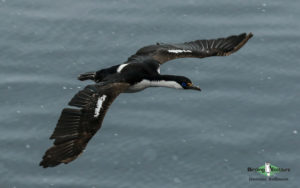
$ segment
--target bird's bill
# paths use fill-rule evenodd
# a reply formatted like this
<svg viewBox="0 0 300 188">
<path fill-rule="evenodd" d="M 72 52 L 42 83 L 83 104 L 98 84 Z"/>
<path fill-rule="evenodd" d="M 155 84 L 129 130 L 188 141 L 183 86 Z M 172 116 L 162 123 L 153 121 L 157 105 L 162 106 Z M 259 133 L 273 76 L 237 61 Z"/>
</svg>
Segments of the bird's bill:
<svg viewBox="0 0 300 188">
<path fill-rule="evenodd" d="M 201 91 L 201 88 L 192 84 L 187 84 L 189 85 L 185 88 L 190 89 L 191 89 L 199 91 Z"/>
</svg>

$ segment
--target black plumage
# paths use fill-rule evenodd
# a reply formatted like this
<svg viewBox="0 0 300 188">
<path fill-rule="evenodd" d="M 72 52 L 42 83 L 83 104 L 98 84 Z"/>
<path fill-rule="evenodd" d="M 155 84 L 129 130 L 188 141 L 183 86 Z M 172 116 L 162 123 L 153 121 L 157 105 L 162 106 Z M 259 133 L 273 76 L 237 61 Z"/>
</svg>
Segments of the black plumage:
<svg viewBox="0 0 300 188">
<path fill-rule="evenodd" d="M 89 85 L 75 95 L 68 104 L 75 108 L 65 108 L 62 112 L 55 129 L 50 139 L 54 139 L 54 145 L 47 150 L 40 165 L 44 167 L 52 167 L 62 163 L 66 164 L 77 158 L 83 151 L 89 141 L 100 128 L 102 124 L 104 117 L 110 105 L 119 94 L 125 92 L 136 92 L 144 89 L 148 87 L 169 87 L 181 89 L 188 89 L 201 90 L 192 84 L 191 80 L 183 76 L 171 75 L 161 75 L 159 69 L 162 64 L 170 60 L 188 57 L 201 58 L 213 56 L 227 56 L 239 50 L 253 35 L 244 33 L 239 35 L 235 35 L 225 38 L 206 40 L 199 40 L 177 44 L 169 44 L 159 43 L 141 48 L 124 63 L 94 72 L 89 72 L 79 75 L 78 79 L 82 81 L 85 80 L 92 80 L 97 83 L 93 85 Z"/>
</svg>

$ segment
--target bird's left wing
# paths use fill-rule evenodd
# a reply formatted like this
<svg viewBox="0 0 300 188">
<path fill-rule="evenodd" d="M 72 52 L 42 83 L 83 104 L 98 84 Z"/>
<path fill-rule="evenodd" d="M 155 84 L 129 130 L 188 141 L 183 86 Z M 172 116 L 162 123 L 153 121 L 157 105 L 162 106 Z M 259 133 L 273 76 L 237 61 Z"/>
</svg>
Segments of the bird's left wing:
<svg viewBox="0 0 300 188">
<path fill-rule="evenodd" d="M 191 57 L 198 58 L 203 58 L 213 56 L 227 56 L 235 52 L 241 48 L 253 35 L 252 33 L 247 34 L 243 33 L 239 35 L 234 35 L 224 38 L 213 39 L 207 40 L 198 40 L 190 42 L 187 42 L 179 44 L 159 44 L 147 46 L 140 49 L 136 52 L 136 54 L 130 57 L 129 60 L 143 61 L 144 59 L 151 58 L 157 61 L 161 64 L 174 59 L 181 58 Z"/>
<path fill-rule="evenodd" d="M 45 168 L 55 166 L 61 163 L 67 164 L 77 158 L 84 150 L 88 142 L 92 137 L 100 128 L 105 115 L 110 105 L 118 95 L 129 87 L 129 84 L 125 83 L 109 83 L 107 84 L 101 84 L 89 85 L 75 95 L 69 103 L 70 106 L 74 106 L 79 108 L 65 108 L 62 112 L 55 129 L 50 139 L 55 139 L 53 146 L 48 149 L 43 157 L 43 159 L 39 164 Z"/>
</svg>

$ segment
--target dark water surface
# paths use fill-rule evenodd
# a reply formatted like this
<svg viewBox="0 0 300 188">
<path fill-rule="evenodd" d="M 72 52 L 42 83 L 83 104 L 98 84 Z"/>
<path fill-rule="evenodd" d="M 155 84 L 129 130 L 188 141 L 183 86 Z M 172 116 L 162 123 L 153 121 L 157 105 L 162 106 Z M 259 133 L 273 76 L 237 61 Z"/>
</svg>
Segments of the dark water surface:
<svg viewBox="0 0 300 188">
<path fill-rule="evenodd" d="M 299 47 L 300 33 L 300 0 L 281 1 L 275 0 L 238 0 L 234 1 L 226 0 L 199 1 L 193 0 L 140 1 L 136 0 L 101 1 L 89 0 L 1 0 L 0 5 L 0 122 L 0 188 L 143 188 L 187 188 L 270 187 L 300 187 L 300 150 L 299 146 L 300 96 L 300 51 Z M 187 76 L 202 88 L 202 92 L 176 90 L 161 88 L 152 88 L 136 94 L 122 94 L 113 104 L 104 121 L 102 129 L 90 142 L 84 154 L 72 163 L 46 169 L 37 166 L 44 152 L 53 142 L 47 139 L 51 135 L 61 111 L 75 93 L 87 84 L 76 80 L 78 73 L 95 70 L 123 62 L 140 47 L 157 42 L 183 42 L 197 39 L 221 37 L 251 31 L 255 36 L 239 52 L 227 57 L 218 57 L 203 59 L 179 59 L 168 63 L 161 68 L 162 74 L 175 74 Z M 259 174 L 247 172 L 247 167 L 261 167 L 267 161 L 276 166 L 292 170 L 276 174 L 279 178 L 288 177 L 289 181 L 279 182 L 250 182 L 248 177 L 265 177 Z"/>
</svg>

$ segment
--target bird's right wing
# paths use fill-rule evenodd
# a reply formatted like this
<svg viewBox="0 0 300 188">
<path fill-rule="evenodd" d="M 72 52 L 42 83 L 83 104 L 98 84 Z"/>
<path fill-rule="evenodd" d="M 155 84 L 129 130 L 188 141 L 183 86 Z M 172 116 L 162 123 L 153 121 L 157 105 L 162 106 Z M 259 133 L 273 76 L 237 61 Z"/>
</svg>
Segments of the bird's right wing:
<svg viewBox="0 0 300 188">
<path fill-rule="evenodd" d="M 241 48 L 253 35 L 252 33 L 247 34 L 243 33 L 239 35 L 234 35 L 224 38 L 213 39 L 205 40 L 199 40 L 177 44 L 159 44 L 147 46 L 140 49 L 134 55 L 129 58 L 129 60 L 134 60 L 143 61 L 144 59 L 151 58 L 157 61 L 161 64 L 174 59 L 181 58 L 186 58 L 190 57 L 197 58 L 203 58 L 213 56 L 227 56 L 235 52 Z"/>
<path fill-rule="evenodd" d="M 78 108 L 65 108 L 62 112 L 56 127 L 50 139 L 55 139 L 53 146 L 48 149 L 43 157 L 43 159 L 39 164 L 45 168 L 55 166 L 61 163 L 67 164 L 77 158 L 84 150 L 88 142 L 92 137 L 100 128 L 105 115 L 110 105 L 118 95 L 129 87 L 129 84 L 125 83 L 109 83 L 103 85 L 101 84 L 89 85 L 75 95 L 69 103 L 70 106 L 80 107 Z"/>
</svg>

